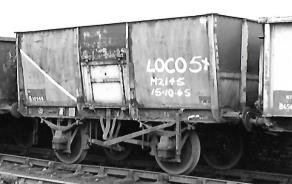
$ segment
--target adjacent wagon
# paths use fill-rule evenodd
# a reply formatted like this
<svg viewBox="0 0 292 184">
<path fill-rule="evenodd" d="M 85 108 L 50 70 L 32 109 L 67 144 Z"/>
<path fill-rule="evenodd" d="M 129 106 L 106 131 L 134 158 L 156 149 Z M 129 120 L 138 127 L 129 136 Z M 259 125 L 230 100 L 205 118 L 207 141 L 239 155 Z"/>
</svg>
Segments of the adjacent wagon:
<svg viewBox="0 0 292 184">
<path fill-rule="evenodd" d="M 32 130 L 34 123 L 30 118 L 23 118 L 17 110 L 18 95 L 17 90 L 17 65 L 15 48 L 16 39 L 9 37 L 0 37 L 0 81 L 1 79 L 0 88 L 0 131 L 1 139 L 8 140 L 10 138 L 19 145 L 23 147 L 31 146 L 35 142 Z"/>
<path fill-rule="evenodd" d="M 15 38 L 5 37 L 0 37 L 0 65 L 1 63 L 0 72 L 0 81 L 1 79 L 0 88 L 0 112 L 1 114 L 5 113 L 10 112 L 11 109 L 13 104 L 17 102 L 17 89 L 16 70 L 15 49 Z"/>
<path fill-rule="evenodd" d="M 264 31 L 264 43 L 261 52 L 261 56 L 259 62 L 260 69 L 259 72 L 259 98 L 256 104 L 256 109 L 249 110 L 247 114 L 246 123 L 251 127 L 254 125 L 261 125 L 270 131 L 279 132 L 291 132 L 292 102 L 292 86 L 290 81 L 291 75 L 290 69 L 292 56 L 290 50 L 291 50 L 292 32 L 292 17 L 272 17 L 270 18 L 262 18 L 258 21 L 263 25 Z"/>
</svg>

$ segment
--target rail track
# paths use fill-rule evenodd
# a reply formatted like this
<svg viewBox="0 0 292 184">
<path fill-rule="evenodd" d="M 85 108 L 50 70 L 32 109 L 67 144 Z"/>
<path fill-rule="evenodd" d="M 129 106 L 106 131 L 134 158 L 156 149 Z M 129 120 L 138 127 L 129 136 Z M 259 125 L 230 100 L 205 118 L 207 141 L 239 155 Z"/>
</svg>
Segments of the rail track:
<svg viewBox="0 0 292 184">
<path fill-rule="evenodd" d="M 2 181 L 13 183 L 58 183 L 113 183 L 117 184 L 134 183 L 174 183 L 191 184 L 195 183 L 202 184 L 241 184 L 242 182 L 201 177 L 178 175 L 169 175 L 164 173 L 149 171 L 122 168 L 86 165 L 76 164 L 70 165 L 66 165 L 62 163 L 48 160 L 33 158 L 12 155 L 4 154 L 0 154 L 1 167 L 0 168 L 0 174 Z"/>
<path fill-rule="evenodd" d="M 1 176 L 12 175 L 7 179 L 15 178 L 22 181 L 32 181 L 39 178 L 42 183 L 54 183 L 54 181 L 64 183 L 131 183 L 197 183 L 201 184 L 208 183 L 226 183 L 230 184 L 241 183 L 271 183 L 288 184 L 292 183 L 292 175 L 286 174 L 235 169 L 229 170 L 218 170 L 202 165 L 197 166 L 196 170 L 192 174 L 192 176 L 173 176 L 165 174 L 166 173 L 157 172 L 158 168 L 155 163 L 155 161 L 147 160 L 147 162 L 137 159 L 133 159 L 116 163 L 108 163 L 104 157 L 98 155 L 90 154 L 88 156 L 85 160 L 86 165 L 65 165 L 62 163 L 55 161 L 52 150 L 40 148 L 21 149 L 21 148 L 9 145 L 3 145 L 0 150 L 2 153 L 4 148 L 8 154 L 0 154 L 0 159 L 1 163 L 0 172 Z M 143 169 L 141 170 L 124 168 L 125 167 L 136 168 Z M 22 154 L 26 156 L 18 156 Z M 106 166 L 99 166 L 101 165 L 108 165 Z"/>
</svg>

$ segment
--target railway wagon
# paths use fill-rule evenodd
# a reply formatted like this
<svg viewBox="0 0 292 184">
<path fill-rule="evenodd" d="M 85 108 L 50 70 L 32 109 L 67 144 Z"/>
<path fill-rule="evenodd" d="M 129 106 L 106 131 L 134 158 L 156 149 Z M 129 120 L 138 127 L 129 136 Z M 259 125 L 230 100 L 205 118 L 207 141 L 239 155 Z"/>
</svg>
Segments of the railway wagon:
<svg viewBox="0 0 292 184">
<path fill-rule="evenodd" d="M 255 21 L 216 14 L 206 14 L 197 16 L 133 22 L 23 32 L 17 32 L 18 85 L 19 97 L 19 111 L 23 116 L 38 117 L 52 129 L 53 135 L 52 146 L 58 159 L 66 163 L 76 163 L 83 160 L 90 146 L 95 145 L 103 147 L 107 156 L 117 160 L 124 159 L 129 156 L 132 145 L 140 146 L 154 156 L 159 166 L 165 171 L 172 174 L 186 174 L 192 171 L 198 163 L 202 145 L 204 156 L 209 164 L 222 168 L 230 167 L 236 163 L 243 152 L 239 134 L 230 127 L 238 127 L 240 123 L 240 113 L 245 106 L 252 106 L 258 98 L 258 60 L 261 41 L 258 37 L 262 35 L 262 27 Z M 228 154 L 223 161 L 217 157 L 220 144 L 222 152 Z M 220 143 L 217 135 L 222 135 L 226 135 Z M 197 134 L 202 131 L 202 140 Z"/>
<path fill-rule="evenodd" d="M 9 113 L 12 108 L 12 105 L 17 102 L 17 91 L 16 74 L 16 70 L 15 49 L 15 38 L 5 37 L 0 37 L 0 61 L 1 65 L 0 70 L 0 77 L 1 81 L 0 88 L 0 113 L 2 114 Z"/>
<path fill-rule="evenodd" d="M 260 65 L 259 76 L 259 99 L 256 104 L 257 109 L 250 109 L 245 115 L 246 124 L 250 127 L 254 125 L 260 125 L 271 131 L 280 132 L 291 132 L 292 128 L 291 124 L 292 110 L 292 86 L 290 80 L 291 74 L 289 70 L 292 66 L 291 62 L 292 56 L 290 52 L 292 37 L 292 17 L 271 17 L 269 18 L 260 18 L 259 22 L 263 24 L 264 32 L 264 42 L 259 64 Z"/>
<path fill-rule="evenodd" d="M 8 137 L 21 146 L 27 146 L 31 145 L 34 141 L 32 137 L 31 129 L 33 123 L 28 122 L 28 118 L 22 118 L 20 114 L 17 111 L 17 103 L 18 99 L 17 90 L 17 69 L 15 49 L 15 43 L 16 39 L 9 37 L 0 37 L 0 78 L 1 82 L 0 87 L 0 129 L 1 141 L 6 141 Z"/>
</svg>

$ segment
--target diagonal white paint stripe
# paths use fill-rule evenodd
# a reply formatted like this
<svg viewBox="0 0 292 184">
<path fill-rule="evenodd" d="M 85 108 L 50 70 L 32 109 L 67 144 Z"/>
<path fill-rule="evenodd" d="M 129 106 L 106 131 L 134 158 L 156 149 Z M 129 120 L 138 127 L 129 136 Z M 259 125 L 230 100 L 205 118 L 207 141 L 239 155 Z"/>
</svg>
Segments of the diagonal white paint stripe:
<svg viewBox="0 0 292 184">
<path fill-rule="evenodd" d="M 21 48 L 20 50 L 21 54 L 38 70 L 54 85 L 63 92 L 63 93 L 76 102 L 77 102 L 77 98 L 75 97 L 71 94 L 59 84 L 49 75 L 36 64 Z"/>
</svg>

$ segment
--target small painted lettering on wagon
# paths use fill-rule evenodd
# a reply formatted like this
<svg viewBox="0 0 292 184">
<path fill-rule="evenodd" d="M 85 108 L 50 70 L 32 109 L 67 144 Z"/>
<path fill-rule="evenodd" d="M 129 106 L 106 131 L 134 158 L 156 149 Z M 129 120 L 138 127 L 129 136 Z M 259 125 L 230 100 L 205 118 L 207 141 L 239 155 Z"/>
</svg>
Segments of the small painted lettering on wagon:
<svg viewBox="0 0 292 184">
<path fill-rule="evenodd" d="M 288 115 L 290 116 L 292 112 L 292 91 L 276 90 L 273 93 L 273 108 L 275 115 Z"/>
<path fill-rule="evenodd" d="M 292 95 L 286 95 L 286 100 L 292 100 Z"/>
<path fill-rule="evenodd" d="M 292 100 L 291 102 L 292 98 L 292 95 L 285 95 L 286 102 L 279 102 L 279 110 L 292 110 Z"/>
<path fill-rule="evenodd" d="M 32 102 L 45 102 L 46 100 L 46 98 L 45 89 L 28 89 L 27 92 L 29 101 Z"/>
<path fill-rule="evenodd" d="M 292 110 L 292 104 L 284 103 L 279 103 L 279 110 Z"/>
</svg>

